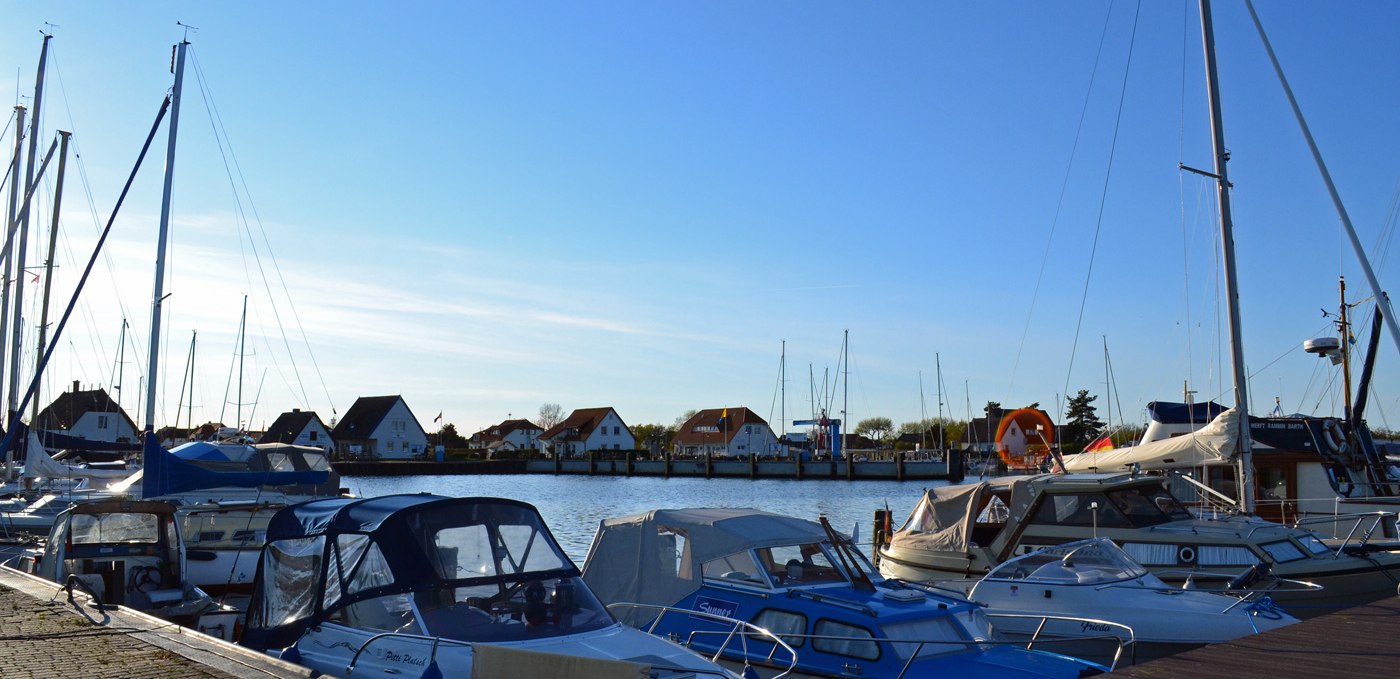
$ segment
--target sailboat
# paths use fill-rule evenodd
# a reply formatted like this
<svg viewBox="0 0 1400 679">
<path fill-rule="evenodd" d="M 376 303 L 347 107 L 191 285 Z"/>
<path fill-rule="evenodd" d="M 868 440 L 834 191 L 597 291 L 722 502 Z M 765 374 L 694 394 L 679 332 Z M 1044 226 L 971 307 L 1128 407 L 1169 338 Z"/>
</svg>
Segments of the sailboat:
<svg viewBox="0 0 1400 679">
<path fill-rule="evenodd" d="M 1180 582 L 1189 574 L 1240 575 L 1267 573 L 1324 585 L 1324 594 L 1280 595 L 1300 618 L 1393 595 L 1400 572 L 1400 553 L 1368 542 L 1371 534 L 1358 534 L 1337 547 L 1326 543 L 1310 530 L 1270 523 L 1255 516 L 1255 470 L 1247 407 L 1248 402 L 1228 179 L 1209 0 L 1199 0 L 1209 97 L 1214 163 L 1218 209 L 1226 288 L 1234 387 L 1233 419 L 1220 422 L 1218 434 L 1235 440 L 1228 457 L 1236 467 L 1238 513 L 1191 513 L 1156 479 L 1135 474 L 1047 475 L 931 490 L 888 544 L 876 549 L 886 576 L 920 580 L 943 580 L 984 574 L 1001 562 L 1035 549 L 1098 535 L 1109 537 L 1164 580 Z"/>
</svg>

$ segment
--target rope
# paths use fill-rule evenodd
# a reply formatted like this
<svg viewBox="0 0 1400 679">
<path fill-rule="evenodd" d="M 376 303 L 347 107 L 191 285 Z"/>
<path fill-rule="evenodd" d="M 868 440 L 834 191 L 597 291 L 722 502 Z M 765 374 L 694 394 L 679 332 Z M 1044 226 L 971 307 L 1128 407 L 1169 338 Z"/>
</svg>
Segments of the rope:
<svg viewBox="0 0 1400 679">
<path fill-rule="evenodd" d="M 1103 217 L 1119 132 L 1121 128 L 1123 106 L 1126 96 L 1127 79 L 1131 69 L 1133 49 L 1141 10 L 1140 0 L 1136 8 L 1131 36 L 1128 48 L 1128 58 L 1125 64 L 1123 79 L 1108 160 L 1108 165 L 1105 172 L 1098 213 L 1085 279 L 1068 368 L 1062 393 L 1068 397 L 1070 383 L 1077 346 L 1080 336 L 1092 272 L 1103 221 Z"/>
<path fill-rule="evenodd" d="M 1099 42 L 1076 129 L 1069 160 L 1065 172 L 1046 244 L 1021 338 L 1013 364 L 1008 390 L 1008 394 L 1012 393 L 1019 365 L 1028 335 L 1050 253 L 1051 247 L 1062 210 L 1077 151 L 1083 131 L 1090 99 L 1106 40 L 1112 9 L 1111 3 L 1106 13 Z"/>
</svg>

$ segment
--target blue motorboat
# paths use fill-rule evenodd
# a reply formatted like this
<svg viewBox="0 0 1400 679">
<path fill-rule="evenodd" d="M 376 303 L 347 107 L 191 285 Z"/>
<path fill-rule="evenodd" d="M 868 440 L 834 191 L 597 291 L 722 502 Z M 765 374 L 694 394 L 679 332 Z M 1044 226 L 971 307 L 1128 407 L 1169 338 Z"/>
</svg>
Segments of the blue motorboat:
<svg viewBox="0 0 1400 679">
<path fill-rule="evenodd" d="M 621 624 L 594 597 L 531 504 L 495 498 L 453 498 L 422 494 L 315 500 L 282 509 L 270 520 L 241 644 L 332 676 L 464 677 L 559 676 L 735 679 L 735 674 L 677 644 Z"/>
<path fill-rule="evenodd" d="M 660 510 L 601 522 L 584 565 L 583 578 L 593 592 L 623 621 L 682 642 L 703 653 L 717 653 L 732 665 L 773 677 L 790 669 L 781 646 L 740 632 L 722 619 L 736 619 L 771 632 L 797 652 L 793 675 L 824 677 L 887 677 L 967 676 L 990 677 L 1078 677 L 1105 671 L 1106 667 L 1060 654 L 1028 650 L 1000 640 L 979 605 L 950 593 L 934 592 L 882 578 L 850 540 L 831 528 L 823 516 L 821 523 L 751 509 L 705 508 Z"/>
</svg>

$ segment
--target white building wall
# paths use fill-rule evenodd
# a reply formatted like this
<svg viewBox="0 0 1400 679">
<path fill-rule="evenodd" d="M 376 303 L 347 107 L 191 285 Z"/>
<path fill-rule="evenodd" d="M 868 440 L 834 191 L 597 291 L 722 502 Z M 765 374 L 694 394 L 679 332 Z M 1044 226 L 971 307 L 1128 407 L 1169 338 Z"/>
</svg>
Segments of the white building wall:
<svg viewBox="0 0 1400 679">
<path fill-rule="evenodd" d="M 400 399 L 394 405 L 369 437 L 375 440 L 377 456 L 381 459 L 408 459 L 424 454 L 427 449 L 427 436 L 404 402 Z"/>
<path fill-rule="evenodd" d="M 538 447 L 538 436 L 544 431 L 539 429 L 516 429 L 503 437 L 503 441 L 512 445 L 517 448 L 534 448 Z"/>
<path fill-rule="evenodd" d="M 322 426 L 318 420 L 312 419 L 293 441 L 294 445 L 314 447 L 321 448 L 329 453 L 333 450 L 333 445 L 329 431 Z"/>
<path fill-rule="evenodd" d="M 629 450 L 635 448 L 635 438 L 615 412 L 610 411 L 604 417 L 601 424 L 595 428 L 588 438 L 586 444 L 586 450 Z"/>
<path fill-rule="evenodd" d="M 112 412 L 106 413 L 89 412 L 82 415 L 67 432 L 70 435 L 88 440 L 114 442 L 122 438 L 128 441 L 137 441 L 136 432 L 132 427 L 128 426 L 125 419 L 120 414 Z"/>
</svg>

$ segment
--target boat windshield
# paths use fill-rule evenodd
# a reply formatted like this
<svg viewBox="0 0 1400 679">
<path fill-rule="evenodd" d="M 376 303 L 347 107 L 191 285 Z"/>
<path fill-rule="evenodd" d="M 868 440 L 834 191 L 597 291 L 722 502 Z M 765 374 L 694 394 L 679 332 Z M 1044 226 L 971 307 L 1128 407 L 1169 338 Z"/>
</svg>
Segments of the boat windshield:
<svg viewBox="0 0 1400 679">
<path fill-rule="evenodd" d="M 799 586 L 848 582 L 845 573 L 837 567 L 823 544 L 817 543 L 807 543 L 760 548 L 754 551 L 758 561 L 774 582 L 781 586 Z"/>
<path fill-rule="evenodd" d="M 1177 520 L 1191 519 L 1193 515 L 1161 485 L 1147 485 L 1107 491 L 1108 499 L 1125 515 L 1134 527 L 1146 527 Z"/>
<path fill-rule="evenodd" d="M 1048 583 L 1094 585 L 1134 579 L 1147 575 L 1147 570 L 1107 538 L 1078 541 L 1044 549 L 1007 561 L 991 571 L 986 577 L 990 579 L 1038 581 Z"/>
<path fill-rule="evenodd" d="M 97 514 L 74 514 L 70 521 L 70 544 L 117 543 L 155 543 L 160 540 L 159 519 L 156 515 L 147 513 L 114 512 Z"/>
</svg>

